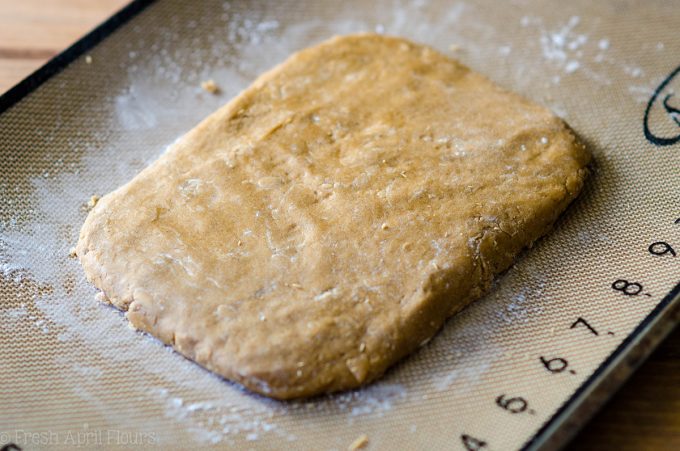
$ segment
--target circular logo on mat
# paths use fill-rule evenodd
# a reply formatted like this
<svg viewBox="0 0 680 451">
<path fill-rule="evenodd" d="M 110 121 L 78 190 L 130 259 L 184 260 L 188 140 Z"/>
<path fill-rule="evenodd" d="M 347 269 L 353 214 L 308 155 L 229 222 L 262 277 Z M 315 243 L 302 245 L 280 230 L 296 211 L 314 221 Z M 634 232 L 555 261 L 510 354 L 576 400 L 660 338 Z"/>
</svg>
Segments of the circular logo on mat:
<svg viewBox="0 0 680 451">
<path fill-rule="evenodd" d="M 652 143 L 658 146 L 666 146 L 675 144 L 680 142 L 680 77 L 677 77 L 680 72 L 680 65 L 664 79 L 662 83 L 658 86 L 650 99 L 645 111 L 643 125 L 645 137 Z"/>
</svg>

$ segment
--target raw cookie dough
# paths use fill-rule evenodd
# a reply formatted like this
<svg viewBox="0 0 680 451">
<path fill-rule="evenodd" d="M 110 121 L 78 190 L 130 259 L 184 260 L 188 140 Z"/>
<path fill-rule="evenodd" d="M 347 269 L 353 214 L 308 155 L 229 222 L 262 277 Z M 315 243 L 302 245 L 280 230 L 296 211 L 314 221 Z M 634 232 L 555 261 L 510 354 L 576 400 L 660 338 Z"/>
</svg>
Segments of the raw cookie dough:
<svg viewBox="0 0 680 451">
<path fill-rule="evenodd" d="M 581 189 L 590 157 L 565 124 L 546 109 L 501 88 L 433 49 L 400 39 L 370 34 L 337 37 L 293 55 L 197 126 L 127 184 L 100 199 L 82 227 L 77 252 L 88 279 L 104 292 L 112 304 L 125 311 L 133 327 L 149 332 L 199 364 L 266 396 L 286 399 L 351 388 L 376 379 L 393 363 L 433 336 L 447 318 L 484 293 L 494 275 L 508 268 L 520 251 L 544 234 Z"/>
</svg>

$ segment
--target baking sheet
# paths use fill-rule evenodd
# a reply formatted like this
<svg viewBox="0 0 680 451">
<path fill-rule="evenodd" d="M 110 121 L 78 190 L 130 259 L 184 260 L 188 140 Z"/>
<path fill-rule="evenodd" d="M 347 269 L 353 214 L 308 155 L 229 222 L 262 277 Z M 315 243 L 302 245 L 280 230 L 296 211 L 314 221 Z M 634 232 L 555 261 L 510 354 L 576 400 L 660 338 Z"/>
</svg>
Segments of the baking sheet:
<svg viewBox="0 0 680 451">
<path fill-rule="evenodd" d="M 415 1 L 203 1 L 158 0 L 139 12 L 79 57 L 36 89 L 3 98 L 0 119 L 0 334 L 0 445 L 12 442 L 23 448 L 136 447 L 188 448 L 227 445 L 247 449 L 343 449 L 364 433 L 370 449 L 504 449 L 551 446 L 567 436 L 631 368 L 676 320 L 680 230 L 680 144 L 673 142 L 679 132 L 680 80 L 674 76 L 680 50 L 676 32 L 680 11 L 668 2 L 575 2 Z M 583 194 L 558 223 L 554 232 L 525 254 L 512 269 L 498 279 L 492 292 L 449 321 L 432 341 L 368 388 L 305 401 L 277 402 L 254 395 L 199 368 L 150 337 L 131 330 L 120 312 L 93 301 L 94 291 L 69 253 L 77 238 L 90 196 L 114 190 L 159 156 L 170 143 L 249 84 L 259 74 L 295 51 L 331 36 L 356 31 L 372 31 L 406 37 L 448 53 L 502 85 L 546 105 L 569 122 L 595 155 L 594 175 Z M 202 80 L 214 79 L 223 91 L 215 97 L 199 88 Z"/>
</svg>

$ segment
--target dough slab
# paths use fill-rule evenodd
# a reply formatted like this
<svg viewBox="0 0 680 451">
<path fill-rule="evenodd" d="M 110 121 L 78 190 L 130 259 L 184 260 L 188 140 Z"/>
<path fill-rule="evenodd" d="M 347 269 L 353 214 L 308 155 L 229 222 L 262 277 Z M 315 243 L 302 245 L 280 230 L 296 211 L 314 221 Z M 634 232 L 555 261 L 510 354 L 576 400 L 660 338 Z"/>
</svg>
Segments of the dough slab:
<svg viewBox="0 0 680 451">
<path fill-rule="evenodd" d="M 126 185 L 103 197 L 90 213 L 80 233 L 77 253 L 87 276 L 115 306 L 125 311 L 133 327 L 149 332 L 199 364 L 254 391 L 282 400 L 355 387 L 378 378 L 388 367 L 433 336 L 446 319 L 486 292 L 494 275 L 508 268 L 520 251 L 544 234 L 581 189 L 590 155 L 563 123 L 546 109 L 505 90 L 432 49 L 395 38 L 364 34 L 335 38 L 295 54 L 279 66 L 258 78 L 248 89 L 198 125 Z"/>
</svg>

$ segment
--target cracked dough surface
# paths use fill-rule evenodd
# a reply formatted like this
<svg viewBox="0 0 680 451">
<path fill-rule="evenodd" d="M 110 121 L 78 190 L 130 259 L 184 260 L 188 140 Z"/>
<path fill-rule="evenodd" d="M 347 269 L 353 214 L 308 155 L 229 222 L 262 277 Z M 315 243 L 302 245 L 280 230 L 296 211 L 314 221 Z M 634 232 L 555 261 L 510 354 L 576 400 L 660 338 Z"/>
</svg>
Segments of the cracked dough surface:
<svg viewBox="0 0 680 451">
<path fill-rule="evenodd" d="M 396 38 L 365 34 L 337 37 L 291 56 L 185 135 L 158 160 L 125 185 L 103 197 L 91 211 L 81 231 L 77 252 L 89 280 L 102 290 L 110 302 L 126 312 L 132 326 L 152 334 L 206 368 L 264 395 L 284 399 L 352 388 L 378 378 L 391 365 L 433 335 L 447 318 L 486 292 L 494 275 L 508 268 L 519 252 L 546 232 L 581 189 L 590 155 L 563 122 L 544 108 L 499 87 L 459 63 L 431 49 Z"/>
</svg>

